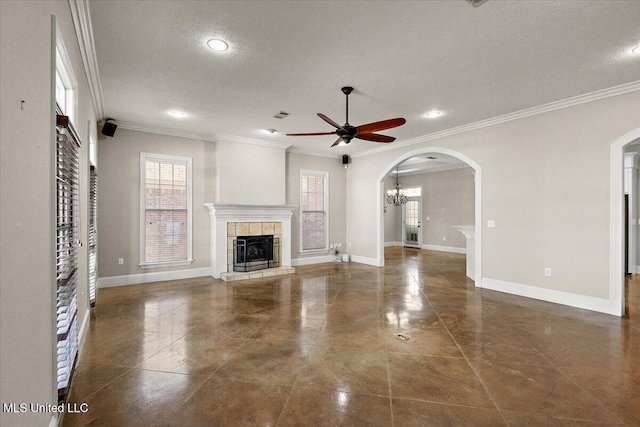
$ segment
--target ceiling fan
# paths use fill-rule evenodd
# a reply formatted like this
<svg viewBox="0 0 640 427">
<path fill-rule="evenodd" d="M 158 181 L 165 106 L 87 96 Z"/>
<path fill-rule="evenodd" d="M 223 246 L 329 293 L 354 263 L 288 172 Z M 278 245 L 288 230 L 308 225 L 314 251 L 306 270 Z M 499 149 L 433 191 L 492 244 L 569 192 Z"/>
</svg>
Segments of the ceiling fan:
<svg viewBox="0 0 640 427">
<path fill-rule="evenodd" d="M 397 138 L 375 133 L 376 132 L 400 126 L 406 123 L 405 118 L 397 118 L 380 121 L 357 126 L 350 125 L 348 121 L 348 96 L 353 91 L 353 87 L 347 86 L 341 89 L 346 97 L 346 121 L 344 125 L 340 125 L 322 113 L 316 113 L 320 118 L 337 129 L 332 132 L 300 133 L 287 133 L 286 136 L 306 136 L 329 135 L 337 135 L 339 138 L 335 141 L 331 147 L 338 145 L 342 143 L 346 144 L 350 143 L 353 138 L 370 141 L 385 143 L 391 143 Z"/>
</svg>

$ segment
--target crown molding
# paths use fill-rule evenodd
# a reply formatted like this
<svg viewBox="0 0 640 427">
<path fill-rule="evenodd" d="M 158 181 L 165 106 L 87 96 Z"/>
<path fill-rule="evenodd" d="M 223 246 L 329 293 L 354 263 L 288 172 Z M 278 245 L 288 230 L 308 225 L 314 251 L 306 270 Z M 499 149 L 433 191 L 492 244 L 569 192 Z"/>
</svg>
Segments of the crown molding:
<svg viewBox="0 0 640 427">
<path fill-rule="evenodd" d="M 214 136 L 205 136 L 187 132 L 179 131 L 156 127 L 143 125 L 135 123 L 129 122 L 119 121 L 119 120 L 115 122 L 119 127 L 124 129 L 142 132 L 152 133 L 164 135 L 169 136 L 181 137 L 183 138 L 215 142 L 218 139 Z"/>
<path fill-rule="evenodd" d="M 206 136 L 182 131 L 178 131 L 169 129 L 143 125 L 131 122 L 116 121 L 116 124 L 123 129 L 172 136 L 198 140 L 215 142 L 222 141 L 226 141 L 242 143 L 281 149 L 285 150 L 290 147 L 290 144 L 272 141 L 265 141 L 257 139 L 223 134 L 215 134 Z"/>
<path fill-rule="evenodd" d="M 331 153 L 313 150 L 306 149 L 302 149 L 295 146 L 292 146 L 286 151 L 292 154 L 308 155 L 311 156 L 322 157 L 336 159 L 341 159 L 342 154 L 336 156 L 336 155 Z"/>
<path fill-rule="evenodd" d="M 405 147 L 473 130 L 491 126 L 523 118 L 548 112 L 581 104 L 599 100 L 640 90 L 640 81 L 635 81 L 629 83 L 577 96 L 527 109 L 456 127 L 410 139 L 394 144 L 389 144 L 384 146 L 355 153 L 350 156 L 353 158 L 363 157 L 402 147 Z"/>
<path fill-rule="evenodd" d="M 101 121 L 104 117 L 104 107 L 98 67 L 89 8 L 89 4 L 87 0 L 69 0 L 70 9 L 78 43 L 87 79 L 97 121 Z"/>
<path fill-rule="evenodd" d="M 291 144 L 273 141 L 267 141 L 259 139 L 238 136 L 234 135 L 222 134 L 217 134 L 215 139 L 219 141 L 221 140 L 255 145 L 281 149 L 285 150 L 292 146 Z"/>
</svg>

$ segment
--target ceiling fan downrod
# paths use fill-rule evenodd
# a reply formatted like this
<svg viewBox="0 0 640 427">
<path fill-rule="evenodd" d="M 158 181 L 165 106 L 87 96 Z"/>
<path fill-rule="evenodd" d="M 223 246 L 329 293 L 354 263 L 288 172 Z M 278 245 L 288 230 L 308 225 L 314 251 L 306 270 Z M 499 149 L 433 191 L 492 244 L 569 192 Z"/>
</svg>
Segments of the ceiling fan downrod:
<svg viewBox="0 0 640 427">
<path fill-rule="evenodd" d="M 348 98 L 349 94 L 353 91 L 353 87 L 347 86 L 341 88 L 342 92 L 346 95 L 346 121 L 345 126 L 349 126 L 348 116 L 349 114 L 349 105 Z"/>
</svg>

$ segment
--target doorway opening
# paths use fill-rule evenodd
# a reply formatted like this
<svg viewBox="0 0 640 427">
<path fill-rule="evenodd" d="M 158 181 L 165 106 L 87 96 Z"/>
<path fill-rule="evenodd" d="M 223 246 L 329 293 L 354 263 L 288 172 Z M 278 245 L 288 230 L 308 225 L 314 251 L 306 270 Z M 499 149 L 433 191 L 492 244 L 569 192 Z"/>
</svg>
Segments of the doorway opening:
<svg viewBox="0 0 640 427">
<path fill-rule="evenodd" d="M 481 204 L 482 170 L 479 164 L 467 156 L 454 150 L 440 147 L 425 147 L 405 153 L 389 163 L 378 178 L 378 192 L 377 203 L 378 207 L 377 218 L 377 254 L 376 265 L 384 267 L 385 227 L 385 214 L 387 210 L 385 186 L 385 180 L 393 170 L 403 163 L 408 164 L 416 158 L 437 158 L 439 154 L 456 159 L 461 167 L 469 167 L 473 169 L 473 195 L 474 199 L 473 203 L 474 211 L 471 224 L 455 224 L 459 225 L 467 225 L 474 228 L 475 238 L 471 245 L 471 250 L 467 247 L 467 252 L 471 252 L 473 262 L 472 275 L 476 287 L 482 287 L 482 219 Z M 415 234 L 414 229 L 420 230 L 417 234 L 423 234 L 422 226 L 425 219 L 422 212 L 413 214 L 417 219 L 407 227 L 403 227 L 402 236 L 402 245 L 406 246 L 407 240 L 410 246 L 423 248 L 430 245 L 424 245 L 420 238 L 413 240 L 416 236 L 409 234 Z M 423 187 L 421 197 L 426 201 Z M 402 210 L 407 211 L 406 205 Z"/>
<path fill-rule="evenodd" d="M 632 145 L 640 145 L 640 128 L 621 137 L 612 144 L 610 150 L 610 299 L 609 314 L 620 316 L 625 316 L 625 277 L 628 267 L 625 267 L 625 242 L 628 236 L 625 232 L 625 211 L 625 195 L 624 180 L 625 168 L 624 162 L 625 148 Z"/>
</svg>

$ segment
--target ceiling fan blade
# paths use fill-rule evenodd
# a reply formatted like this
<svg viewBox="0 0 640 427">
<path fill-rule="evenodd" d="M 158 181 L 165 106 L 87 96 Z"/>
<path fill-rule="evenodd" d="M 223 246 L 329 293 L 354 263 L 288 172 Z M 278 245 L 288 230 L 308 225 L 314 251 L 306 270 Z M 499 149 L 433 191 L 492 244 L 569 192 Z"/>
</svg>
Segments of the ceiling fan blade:
<svg viewBox="0 0 640 427">
<path fill-rule="evenodd" d="M 406 120 L 403 118 L 393 118 L 395 119 L 390 119 L 371 123 L 358 126 L 356 128 L 358 134 L 367 133 L 371 133 L 392 128 L 400 126 L 406 123 Z"/>
<path fill-rule="evenodd" d="M 334 132 L 327 132 L 307 133 L 287 133 L 286 136 L 314 136 L 327 135 L 331 135 L 336 134 L 335 130 Z"/>
<path fill-rule="evenodd" d="M 338 138 L 331 146 L 332 147 L 339 145 L 343 142 L 342 138 Z"/>
<path fill-rule="evenodd" d="M 323 120 L 336 128 L 341 128 L 343 127 L 325 115 L 321 113 L 317 113 L 318 116 Z"/>
<path fill-rule="evenodd" d="M 367 133 L 365 134 L 359 134 L 355 136 L 355 138 L 365 140 L 377 142 L 388 143 L 392 142 L 397 138 L 384 135 L 372 133 Z"/>
</svg>

